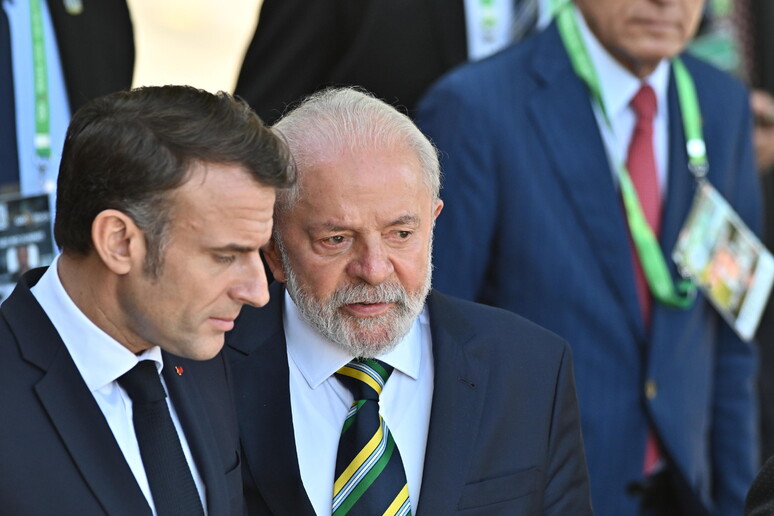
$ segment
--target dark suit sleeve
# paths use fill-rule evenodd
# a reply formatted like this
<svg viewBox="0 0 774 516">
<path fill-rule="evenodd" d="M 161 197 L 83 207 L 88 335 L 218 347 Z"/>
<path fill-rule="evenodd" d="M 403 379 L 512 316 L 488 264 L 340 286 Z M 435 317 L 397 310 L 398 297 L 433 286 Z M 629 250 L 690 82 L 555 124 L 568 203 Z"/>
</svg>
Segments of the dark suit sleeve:
<svg viewBox="0 0 774 516">
<path fill-rule="evenodd" d="M 580 419 L 570 347 L 565 345 L 557 378 L 555 401 L 549 439 L 549 459 L 544 496 L 544 516 L 582 515 L 591 514 L 589 505 L 590 495 L 588 487 L 588 475 L 583 444 L 581 434 Z"/>
<path fill-rule="evenodd" d="M 323 86 L 329 73 L 343 52 L 343 35 L 340 30 L 343 20 L 339 0 L 264 0 L 255 34 L 246 53 L 235 91 L 240 96 L 246 100 L 266 123 L 271 124 L 278 119 L 288 105 Z"/>
<path fill-rule="evenodd" d="M 728 515 L 739 514 L 748 488 L 758 465 L 757 446 L 759 435 L 755 389 L 756 349 L 753 344 L 741 341 L 727 324 L 721 322 L 715 370 L 712 446 L 715 498 L 719 514 Z M 750 228 L 760 236 L 762 225 L 760 191 L 754 163 L 751 132 L 752 124 L 747 95 L 745 91 L 737 91 L 736 95 L 725 95 L 728 111 L 736 115 L 727 117 L 723 135 L 736 135 L 727 144 L 733 146 L 735 168 L 726 172 L 726 184 L 716 185 L 724 194 Z"/>
<path fill-rule="evenodd" d="M 766 462 L 758 474 L 750 489 L 746 499 L 744 516 L 765 516 L 774 514 L 774 457 L 770 457 Z"/>
</svg>

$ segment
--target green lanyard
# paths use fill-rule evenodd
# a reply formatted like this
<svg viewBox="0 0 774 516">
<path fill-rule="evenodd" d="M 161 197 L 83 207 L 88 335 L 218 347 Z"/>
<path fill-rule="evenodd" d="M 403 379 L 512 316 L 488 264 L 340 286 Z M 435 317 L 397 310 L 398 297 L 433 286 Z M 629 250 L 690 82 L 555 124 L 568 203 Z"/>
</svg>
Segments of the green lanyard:
<svg viewBox="0 0 774 516">
<path fill-rule="evenodd" d="M 30 11 L 33 58 L 35 105 L 35 137 L 34 142 L 36 154 L 39 158 L 41 167 L 51 154 L 50 115 L 46 58 L 42 13 L 40 0 L 29 0 Z"/>
<path fill-rule="evenodd" d="M 656 237 L 646 220 L 625 163 L 619 163 L 618 175 L 628 226 L 651 293 L 656 300 L 670 307 L 687 308 L 693 303 L 697 287 L 689 280 L 681 278 L 675 286 L 668 269 L 667 264 Z M 708 165 L 701 127 L 700 110 L 693 80 L 680 59 L 675 57 L 672 61 L 686 136 L 686 146 L 689 158 L 689 168 L 698 181 L 702 181 L 708 170 Z M 613 129 L 602 98 L 598 77 L 584 43 L 572 9 L 568 2 L 557 12 L 557 25 L 565 47 L 569 55 L 576 74 L 588 87 L 593 101 L 601 111 L 608 129 Z"/>
<path fill-rule="evenodd" d="M 549 5 L 550 13 L 552 17 L 555 17 L 564 6 L 570 4 L 572 0 L 550 0 Z"/>
</svg>

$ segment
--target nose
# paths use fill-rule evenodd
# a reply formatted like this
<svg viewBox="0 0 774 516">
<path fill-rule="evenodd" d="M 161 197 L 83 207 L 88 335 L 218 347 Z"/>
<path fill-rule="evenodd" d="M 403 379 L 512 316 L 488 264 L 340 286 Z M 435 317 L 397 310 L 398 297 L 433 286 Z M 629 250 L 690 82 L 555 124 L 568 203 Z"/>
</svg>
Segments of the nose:
<svg viewBox="0 0 774 516">
<path fill-rule="evenodd" d="M 266 305 L 269 300 L 268 284 L 264 266 L 259 253 L 255 252 L 244 255 L 245 263 L 243 267 L 239 268 L 235 282 L 229 291 L 229 295 L 233 300 L 243 304 L 259 307 Z"/>
<path fill-rule="evenodd" d="M 355 257 L 348 265 L 348 274 L 352 277 L 357 278 L 371 285 L 378 285 L 386 281 L 394 272 L 394 268 L 387 249 L 385 247 L 384 243 L 379 240 L 370 242 L 361 242 L 356 249 Z"/>
</svg>

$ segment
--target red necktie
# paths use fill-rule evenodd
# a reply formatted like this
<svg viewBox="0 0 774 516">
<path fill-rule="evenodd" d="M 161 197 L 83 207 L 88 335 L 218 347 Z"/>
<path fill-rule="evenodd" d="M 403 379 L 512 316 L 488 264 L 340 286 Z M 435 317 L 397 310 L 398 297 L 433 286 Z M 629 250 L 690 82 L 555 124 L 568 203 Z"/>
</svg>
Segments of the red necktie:
<svg viewBox="0 0 774 516">
<path fill-rule="evenodd" d="M 647 84 L 642 86 L 633 98 L 630 104 L 636 115 L 636 123 L 629 147 L 626 164 L 628 171 L 637 193 L 645 217 L 657 238 L 660 230 L 661 209 L 660 190 L 659 186 L 653 141 L 653 121 L 657 106 L 657 100 L 653 89 Z M 651 299 L 645 276 L 638 257 L 635 250 L 634 259 L 638 297 L 645 324 L 649 325 Z"/>
<path fill-rule="evenodd" d="M 661 215 L 661 203 L 653 140 L 653 120 L 656 113 L 657 101 L 654 91 L 649 85 L 644 84 L 631 100 L 631 106 L 636 116 L 636 122 L 628 152 L 626 166 L 637 193 L 645 218 L 658 238 Z M 649 327 L 651 308 L 651 297 L 642 267 L 635 249 L 632 250 L 638 299 L 642 313 L 644 324 Z M 649 429 L 647 438 L 644 462 L 644 471 L 646 475 L 654 472 L 660 460 L 660 454 L 654 433 Z"/>
</svg>

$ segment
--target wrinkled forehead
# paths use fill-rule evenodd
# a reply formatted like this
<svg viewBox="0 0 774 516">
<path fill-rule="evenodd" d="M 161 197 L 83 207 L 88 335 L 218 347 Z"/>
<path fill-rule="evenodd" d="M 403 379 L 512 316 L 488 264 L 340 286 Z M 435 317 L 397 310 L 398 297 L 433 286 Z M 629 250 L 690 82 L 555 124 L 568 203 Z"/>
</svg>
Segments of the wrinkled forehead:
<svg viewBox="0 0 774 516">
<path fill-rule="evenodd" d="M 366 187 L 382 184 L 387 185 L 402 182 L 414 189 L 424 189 L 430 191 L 425 172 L 416 153 L 406 145 L 355 147 L 342 146 L 325 150 L 299 167 L 297 184 L 299 197 L 323 195 L 332 192 L 339 192 L 343 189 L 359 186 Z M 391 191 L 385 191 L 384 195 L 390 195 Z"/>
</svg>

